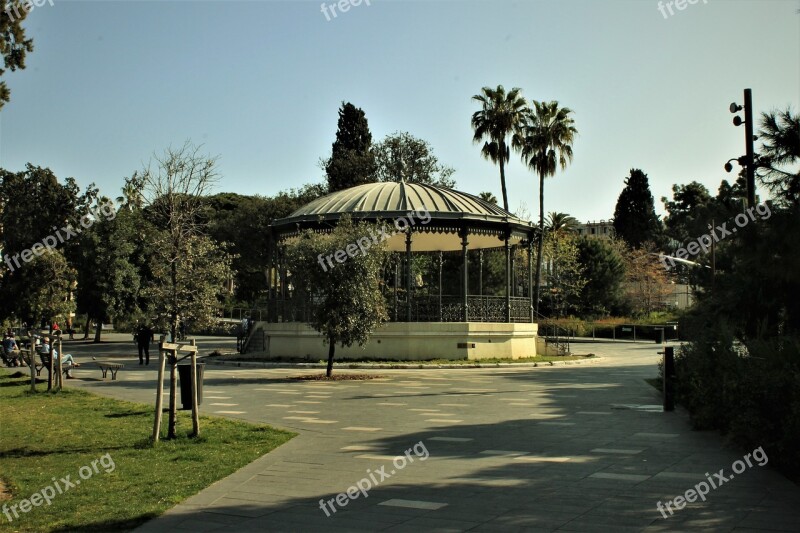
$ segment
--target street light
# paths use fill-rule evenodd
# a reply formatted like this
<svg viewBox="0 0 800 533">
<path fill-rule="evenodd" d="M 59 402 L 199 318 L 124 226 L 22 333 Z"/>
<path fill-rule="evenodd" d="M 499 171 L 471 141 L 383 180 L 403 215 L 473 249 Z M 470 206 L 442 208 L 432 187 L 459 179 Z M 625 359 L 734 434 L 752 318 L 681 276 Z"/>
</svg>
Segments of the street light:
<svg viewBox="0 0 800 533">
<path fill-rule="evenodd" d="M 731 161 L 736 161 L 740 165 L 743 167 L 746 165 L 746 156 L 741 156 L 738 158 L 733 158 L 729 160 L 728 161 L 724 166 L 726 172 L 729 173 L 732 171 L 733 167 L 731 163 Z"/>
<path fill-rule="evenodd" d="M 733 120 L 733 124 L 737 127 L 745 124 L 745 141 L 746 155 L 739 158 L 729 160 L 725 165 L 726 172 L 730 172 L 732 169 L 731 161 L 736 160 L 740 164 L 746 168 L 747 182 L 747 200 L 748 206 L 753 207 L 755 204 L 755 159 L 753 143 L 755 139 L 753 131 L 752 92 L 749 88 L 744 90 L 744 106 L 740 105 L 735 102 L 731 103 L 728 110 L 733 114 L 743 110 L 745 115 L 744 120 L 737 114 Z"/>
</svg>

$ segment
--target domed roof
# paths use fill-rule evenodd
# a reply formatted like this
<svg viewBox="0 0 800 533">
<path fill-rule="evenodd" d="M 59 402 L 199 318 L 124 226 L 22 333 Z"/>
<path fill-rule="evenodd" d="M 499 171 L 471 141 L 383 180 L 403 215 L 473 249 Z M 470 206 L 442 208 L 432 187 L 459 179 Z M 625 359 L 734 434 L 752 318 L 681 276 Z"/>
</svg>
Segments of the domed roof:
<svg viewBox="0 0 800 533">
<path fill-rule="evenodd" d="M 313 228 L 323 231 L 345 214 L 349 214 L 353 219 L 371 221 L 403 218 L 411 212 L 424 213 L 428 220 L 411 228 L 414 235 L 413 249 L 423 251 L 460 249 L 460 239 L 454 234 L 465 229 L 470 235 L 470 249 L 501 246 L 497 236 L 508 233 L 514 243 L 531 238 L 533 229 L 531 225 L 496 205 L 470 194 L 441 187 L 416 183 L 394 182 L 381 182 L 365 184 L 335 192 L 315 200 L 291 213 L 288 217 L 273 221 L 272 228 L 279 235 L 290 236 L 305 228 Z M 396 251 L 405 249 L 402 229 L 389 241 L 389 248 Z"/>
<path fill-rule="evenodd" d="M 322 219 L 337 218 L 347 212 L 357 218 L 378 216 L 385 218 L 415 210 L 427 210 L 436 218 L 476 218 L 521 221 L 516 217 L 498 206 L 467 193 L 425 184 L 397 182 L 381 182 L 361 185 L 335 192 L 315 200 L 292 213 L 279 223 L 312 218 L 316 220 Z"/>
</svg>

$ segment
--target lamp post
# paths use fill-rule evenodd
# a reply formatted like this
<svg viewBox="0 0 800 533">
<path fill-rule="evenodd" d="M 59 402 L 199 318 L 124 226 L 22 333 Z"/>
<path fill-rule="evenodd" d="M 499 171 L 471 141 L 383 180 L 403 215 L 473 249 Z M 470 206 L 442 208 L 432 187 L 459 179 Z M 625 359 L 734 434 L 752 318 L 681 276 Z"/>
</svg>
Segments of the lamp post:
<svg viewBox="0 0 800 533">
<path fill-rule="evenodd" d="M 729 160 L 725 166 L 726 172 L 731 172 L 732 168 L 730 161 L 736 160 L 741 165 L 746 168 L 747 196 L 747 202 L 749 207 L 755 206 L 755 165 L 754 142 L 755 139 L 753 127 L 752 92 L 749 88 L 744 90 L 744 105 L 739 105 L 734 102 L 730 104 L 729 109 L 731 113 L 735 114 L 744 109 L 745 116 L 744 121 L 738 114 L 734 117 L 733 122 L 734 126 L 738 126 L 745 125 L 745 141 L 746 155 L 738 158 Z"/>
</svg>

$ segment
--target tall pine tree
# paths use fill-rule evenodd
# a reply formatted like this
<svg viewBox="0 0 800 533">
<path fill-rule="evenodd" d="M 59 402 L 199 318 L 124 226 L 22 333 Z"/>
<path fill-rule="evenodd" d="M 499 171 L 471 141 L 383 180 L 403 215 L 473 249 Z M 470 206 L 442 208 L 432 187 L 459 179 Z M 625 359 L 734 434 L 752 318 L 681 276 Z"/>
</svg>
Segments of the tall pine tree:
<svg viewBox="0 0 800 533">
<path fill-rule="evenodd" d="M 619 197 L 616 206 L 614 216 L 614 228 L 616 235 L 634 248 L 639 248 L 645 241 L 659 242 L 662 237 L 661 224 L 655 212 L 653 195 L 650 190 L 647 175 L 639 169 L 631 169 L 630 175 L 625 181 L 626 185 Z"/>
<path fill-rule="evenodd" d="M 327 176 L 329 193 L 359 185 L 376 181 L 376 165 L 375 158 L 372 148 L 372 139 L 364 111 L 350 103 L 343 103 L 339 111 L 338 128 L 335 141 L 332 146 L 332 156 L 323 163 Z"/>
</svg>

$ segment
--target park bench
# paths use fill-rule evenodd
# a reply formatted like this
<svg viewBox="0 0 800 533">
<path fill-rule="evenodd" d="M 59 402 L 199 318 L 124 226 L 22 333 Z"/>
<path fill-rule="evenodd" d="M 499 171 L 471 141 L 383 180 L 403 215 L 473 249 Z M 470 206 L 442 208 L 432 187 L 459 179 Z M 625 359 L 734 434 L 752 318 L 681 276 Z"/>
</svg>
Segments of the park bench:
<svg viewBox="0 0 800 533">
<path fill-rule="evenodd" d="M 124 364 L 122 363 L 107 362 L 103 361 L 99 361 L 96 363 L 101 370 L 103 379 L 105 379 L 109 370 L 111 371 L 112 375 L 112 380 L 116 380 L 117 373 L 119 369 L 124 368 Z"/>
<path fill-rule="evenodd" d="M 39 353 L 40 363 L 35 363 L 36 376 L 39 376 L 42 369 L 47 368 L 49 373 L 50 365 L 50 354 Z M 66 375 L 68 375 L 68 371 L 72 369 L 74 365 L 68 364 L 62 366 L 62 372 Z"/>
</svg>

